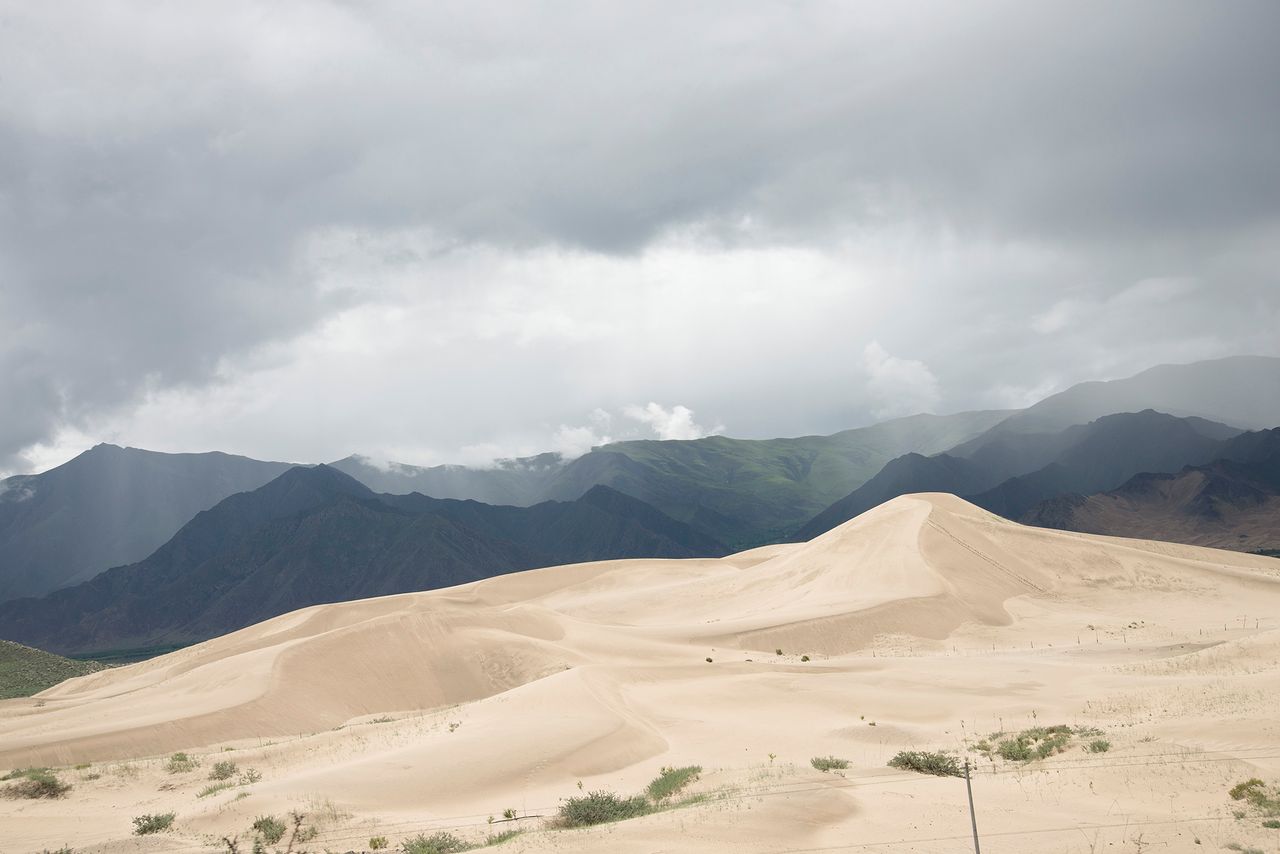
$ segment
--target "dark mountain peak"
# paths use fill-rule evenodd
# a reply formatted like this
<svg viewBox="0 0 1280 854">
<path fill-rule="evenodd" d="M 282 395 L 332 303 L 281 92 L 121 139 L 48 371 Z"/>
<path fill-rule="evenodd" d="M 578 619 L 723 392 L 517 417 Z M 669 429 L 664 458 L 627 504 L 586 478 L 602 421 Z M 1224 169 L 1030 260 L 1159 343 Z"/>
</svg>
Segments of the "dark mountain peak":
<svg viewBox="0 0 1280 854">
<path fill-rule="evenodd" d="M 364 498 L 372 497 L 376 494 L 366 486 L 351 476 L 329 465 L 319 464 L 308 466 L 301 465 L 290 468 L 256 491 L 265 497 L 295 495 L 301 492 L 309 492 L 318 496 L 348 496 Z"/>
</svg>

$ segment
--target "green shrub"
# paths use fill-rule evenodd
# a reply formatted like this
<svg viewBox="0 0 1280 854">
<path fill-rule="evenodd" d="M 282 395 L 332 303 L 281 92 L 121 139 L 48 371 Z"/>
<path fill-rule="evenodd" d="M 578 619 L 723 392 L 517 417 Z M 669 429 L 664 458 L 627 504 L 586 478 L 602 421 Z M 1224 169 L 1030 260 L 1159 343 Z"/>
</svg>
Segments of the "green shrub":
<svg viewBox="0 0 1280 854">
<path fill-rule="evenodd" d="M 800 660 L 803 662 L 807 662 L 810 661 L 810 656 L 806 655 L 802 655 Z"/>
<path fill-rule="evenodd" d="M 824 757 L 815 757 L 811 758 L 811 764 L 815 769 L 825 772 L 833 770 L 843 770 L 848 768 L 849 764 L 847 760 L 831 756 Z"/>
<path fill-rule="evenodd" d="M 1111 746 L 1111 742 L 1105 739 L 1094 739 L 1088 743 L 1087 748 L 1088 752 L 1093 753 L 1104 753 L 1110 750 Z"/>
<path fill-rule="evenodd" d="M 1244 782 L 1238 783 L 1229 790 L 1229 796 L 1234 800 L 1241 800 L 1248 799 L 1250 795 L 1257 791 L 1261 791 L 1265 785 L 1263 780 L 1256 778 L 1252 778 Z"/>
<path fill-rule="evenodd" d="M 556 822 L 563 827 L 581 827 L 625 820 L 647 814 L 651 809 L 648 800 L 643 796 L 621 797 L 609 792 L 595 791 L 584 796 L 566 799 L 559 808 Z"/>
<path fill-rule="evenodd" d="M 272 816 L 259 816 L 252 825 L 253 830 L 261 836 L 263 841 L 269 844 L 275 844 L 282 839 L 287 829 L 284 823 Z"/>
<path fill-rule="evenodd" d="M 923 774 L 947 777 L 962 777 L 963 773 L 955 756 L 942 752 L 901 751 L 890 760 L 888 765 L 895 768 L 912 771 Z"/>
<path fill-rule="evenodd" d="M 485 842 L 485 846 L 494 846 L 508 841 L 522 834 L 524 831 L 520 829 L 512 829 L 496 834 L 492 834 L 487 837 Z"/>
<path fill-rule="evenodd" d="M 775 654 L 779 656 L 783 655 L 783 651 L 780 647 L 775 650 Z"/>
<path fill-rule="evenodd" d="M 214 780 L 227 780 L 234 776 L 238 769 L 237 764 L 233 761 L 225 760 L 215 763 L 209 775 L 209 779 Z"/>
<path fill-rule="evenodd" d="M 678 793 L 697 778 L 702 771 L 701 766 L 694 765 L 676 768 L 668 767 L 663 767 L 659 775 L 650 782 L 646 789 L 646 794 L 655 804 Z"/>
<path fill-rule="evenodd" d="M 184 752 L 179 752 L 172 755 L 167 761 L 165 765 L 165 769 L 169 774 L 184 773 L 192 771 L 199 765 L 198 759 L 190 756 Z"/>
<path fill-rule="evenodd" d="M 6 796 L 14 798 L 31 799 L 50 799 L 63 797 L 72 788 L 70 784 L 63 783 L 51 769 L 38 767 L 13 770 L 0 779 L 17 781 L 5 787 L 3 791 Z"/>
<path fill-rule="evenodd" d="M 421 834 L 402 843 L 401 850 L 404 854 L 453 854 L 469 850 L 473 847 L 449 832 L 438 832 L 428 836 Z"/>
<path fill-rule="evenodd" d="M 1262 827 L 1270 829 L 1280 829 L 1280 820 L 1273 819 L 1269 819 L 1262 822 Z"/>
<path fill-rule="evenodd" d="M 502 813 L 504 819 L 509 820 L 514 820 L 517 816 L 517 811 L 513 808 L 505 808 Z"/>
<path fill-rule="evenodd" d="M 134 828 L 133 835 L 146 835 L 160 832 L 169 829 L 175 820 L 175 812 L 161 814 L 144 814 L 133 819 Z"/>
<path fill-rule="evenodd" d="M 197 798 L 204 798 L 232 788 L 234 784 L 230 782 L 221 782 L 209 785 L 197 793 Z"/>
<path fill-rule="evenodd" d="M 1072 727 L 1065 725 L 1056 725 L 1047 727 L 1035 727 L 1024 730 L 1011 737 L 1005 737 L 1003 733 L 994 733 L 990 738 L 998 740 L 994 751 L 1002 758 L 1009 761 L 1026 762 L 1038 759 L 1044 759 L 1065 750 L 1073 735 Z M 985 747 L 988 752 L 992 749 L 990 743 L 985 740 L 979 744 L 979 749 Z M 1098 730 L 1088 730 L 1092 734 Z"/>
<path fill-rule="evenodd" d="M 368 844 L 370 849 L 375 851 L 384 849 L 389 846 L 389 840 L 384 836 L 375 836 L 370 839 Z"/>
</svg>

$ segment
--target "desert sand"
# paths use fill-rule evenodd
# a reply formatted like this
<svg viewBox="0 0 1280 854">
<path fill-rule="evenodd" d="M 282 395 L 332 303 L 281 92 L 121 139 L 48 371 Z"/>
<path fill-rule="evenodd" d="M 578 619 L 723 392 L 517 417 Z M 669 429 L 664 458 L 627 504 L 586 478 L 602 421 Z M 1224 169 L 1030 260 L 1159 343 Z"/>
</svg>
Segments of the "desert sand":
<svg viewBox="0 0 1280 854">
<path fill-rule="evenodd" d="M 0 768 L 57 765 L 72 791 L 57 800 L 0 799 L 0 851 L 213 852 L 219 835 L 244 834 L 257 816 L 300 810 L 321 830 L 307 851 L 363 850 L 373 835 L 397 844 L 418 833 L 447 830 L 470 840 L 515 827 L 527 831 L 491 850 L 509 852 L 960 852 L 973 850 L 964 782 L 886 767 L 902 749 L 955 751 L 970 760 L 983 852 L 1207 852 L 1231 844 L 1280 851 L 1280 830 L 1265 829 L 1226 793 L 1241 780 L 1280 778 L 1280 561 L 1225 551 L 1029 528 L 1001 519 L 947 494 L 897 498 L 806 544 L 767 547 L 721 559 L 615 561 L 529 571 L 444 590 L 308 608 L 147 662 L 73 679 L 32 698 L 0 702 Z M 618 823 L 571 831 L 546 826 L 561 800 L 594 790 L 636 794 L 664 766 L 695 765 L 705 770 L 689 791 L 706 795 L 697 803 Z M 1064 753 L 1024 764 L 989 756 L 975 746 L 991 733 L 1059 723 L 1100 729 L 1111 749 L 1091 754 L 1075 739 Z M 202 797 L 213 763 L 225 760 L 261 776 Z M 172 830 L 131 837 L 134 815 L 176 812 Z M 199 756 L 195 771 L 169 774 L 163 761 L 176 750 Z M 809 766 L 811 756 L 847 758 L 847 770 L 823 773 Z"/>
</svg>

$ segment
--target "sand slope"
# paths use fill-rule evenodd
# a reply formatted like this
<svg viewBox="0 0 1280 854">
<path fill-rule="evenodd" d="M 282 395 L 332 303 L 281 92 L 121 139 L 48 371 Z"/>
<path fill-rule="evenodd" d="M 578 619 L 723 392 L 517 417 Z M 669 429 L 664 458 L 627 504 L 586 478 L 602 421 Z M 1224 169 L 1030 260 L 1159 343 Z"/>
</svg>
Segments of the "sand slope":
<svg viewBox="0 0 1280 854">
<path fill-rule="evenodd" d="M 579 787 L 637 791 L 664 764 L 701 764 L 706 804 L 585 831 L 544 831 L 536 818 L 507 851 L 848 850 L 850 841 L 909 844 L 917 851 L 961 851 L 968 831 L 962 783 L 889 770 L 884 763 L 900 748 L 966 749 L 980 734 L 1046 723 L 1088 724 L 1104 729 L 1115 747 L 1104 756 L 1075 752 L 1024 768 L 977 757 L 986 851 L 1089 851 L 1100 839 L 1117 846 L 1160 840 L 1163 850 L 1198 850 L 1192 837 L 1224 843 L 1277 833 L 1233 818 L 1225 789 L 1239 777 L 1276 775 L 1280 764 L 1280 561 L 1229 552 L 1028 528 L 1003 520 L 950 495 L 930 494 L 897 498 L 806 544 L 763 548 L 716 560 L 606 562 L 537 570 L 442 590 L 304 609 L 152 661 L 74 679 L 31 699 L 0 702 L 0 766 L 95 764 L 66 774 L 76 787 L 67 799 L 37 803 L 0 800 L 0 852 L 69 845 L 106 851 L 133 850 L 128 817 L 144 812 L 177 811 L 177 831 L 144 840 L 150 850 L 206 850 L 214 835 L 245 830 L 256 815 L 301 807 L 323 824 L 316 850 L 358 848 L 376 831 L 393 839 L 434 826 L 483 837 L 489 814 L 549 812 Z M 262 771 L 263 781 L 201 798 L 202 773 L 167 775 L 158 758 L 177 750 L 203 753 L 207 767 L 229 745 L 238 764 Z M 844 776 L 815 772 L 807 759 L 831 752 L 852 762 Z"/>
</svg>

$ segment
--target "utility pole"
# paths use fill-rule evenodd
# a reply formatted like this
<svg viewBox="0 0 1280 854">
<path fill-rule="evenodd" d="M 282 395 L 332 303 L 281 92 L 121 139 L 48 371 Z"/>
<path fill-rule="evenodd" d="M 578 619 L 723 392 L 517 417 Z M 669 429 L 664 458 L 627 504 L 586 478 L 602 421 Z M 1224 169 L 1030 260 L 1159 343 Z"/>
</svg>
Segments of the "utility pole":
<svg viewBox="0 0 1280 854">
<path fill-rule="evenodd" d="M 973 836 L 974 848 L 975 854 L 981 854 L 979 839 L 976 821 L 970 774 L 970 764 L 966 757 L 964 764 L 964 772 Z"/>
</svg>

